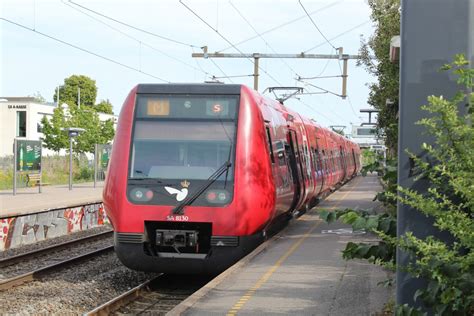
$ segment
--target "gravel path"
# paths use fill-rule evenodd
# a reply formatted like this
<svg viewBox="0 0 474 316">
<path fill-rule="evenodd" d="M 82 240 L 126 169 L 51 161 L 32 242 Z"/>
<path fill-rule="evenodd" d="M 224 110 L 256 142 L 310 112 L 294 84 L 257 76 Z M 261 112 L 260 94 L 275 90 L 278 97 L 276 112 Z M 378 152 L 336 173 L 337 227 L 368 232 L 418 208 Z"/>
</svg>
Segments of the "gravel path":
<svg viewBox="0 0 474 316">
<path fill-rule="evenodd" d="M 75 314 L 81 314 L 88 311 L 148 279 L 154 278 L 157 274 L 137 272 L 124 267 L 119 261 L 113 252 L 57 271 L 38 281 L 31 282 L 0 293 L 0 314 Z"/>
</svg>

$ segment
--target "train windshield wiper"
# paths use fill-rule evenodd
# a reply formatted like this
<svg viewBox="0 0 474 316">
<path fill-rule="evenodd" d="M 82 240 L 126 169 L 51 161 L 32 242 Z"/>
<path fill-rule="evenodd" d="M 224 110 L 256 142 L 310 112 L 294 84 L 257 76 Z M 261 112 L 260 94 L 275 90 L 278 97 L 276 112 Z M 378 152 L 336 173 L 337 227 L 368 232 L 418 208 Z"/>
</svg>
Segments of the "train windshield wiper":
<svg viewBox="0 0 474 316">
<path fill-rule="evenodd" d="M 192 195 L 188 197 L 179 204 L 172 209 L 172 213 L 175 214 L 182 214 L 183 212 L 184 207 L 189 205 L 191 204 L 211 185 L 225 172 L 229 169 L 232 165 L 230 161 L 226 161 L 220 168 L 215 171 L 197 191 Z"/>
</svg>

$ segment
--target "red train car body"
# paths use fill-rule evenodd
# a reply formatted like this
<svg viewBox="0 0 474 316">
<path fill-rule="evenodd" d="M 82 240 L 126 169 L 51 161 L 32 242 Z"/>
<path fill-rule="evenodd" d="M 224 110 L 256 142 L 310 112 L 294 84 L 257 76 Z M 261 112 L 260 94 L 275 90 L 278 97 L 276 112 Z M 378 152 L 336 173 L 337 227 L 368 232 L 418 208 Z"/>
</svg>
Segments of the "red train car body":
<svg viewBox="0 0 474 316">
<path fill-rule="evenodd" d="M 117 255 L 126 266 L 137 270 L 176 273 L 218 273 L 255 248 L 265 237 L 268 230 L 280 219 L 299 211 L 304 211 L 314 206 L 320 197 L 354 177 L 360 169 L 360 148 L 344 137 L 326 129 L 290 110 L 280 103 L 269 99 L 243 85 L 203 84 L 143 84 L 134 88 L 128 96 L 121 111 L 103 195 L 104 205 L 115 232 L 115 247 Z"/>
</svg>

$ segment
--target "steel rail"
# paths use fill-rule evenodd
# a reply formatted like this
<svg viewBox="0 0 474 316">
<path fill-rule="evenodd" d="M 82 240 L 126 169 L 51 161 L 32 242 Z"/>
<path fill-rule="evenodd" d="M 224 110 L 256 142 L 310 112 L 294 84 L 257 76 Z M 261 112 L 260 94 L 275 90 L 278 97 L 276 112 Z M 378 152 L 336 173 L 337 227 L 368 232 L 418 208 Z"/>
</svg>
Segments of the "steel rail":
<svg viewBox="0 0 474 316">
<path fill-rule="evenodd" d="M 157 277 L 146 281 L 141 284 L 118 296 L 110 300 L 83 315 L 88 316 L 94 316 L 109 315 L 116 311 L 127 304 L 133 301 L 139 297 L 145 292 L 149 292 L 149 285 L 163 275 L 162 273 Z"/>
<path fill-rule="evenodd" d="M 83 261 L 88 259 L 113 250 L 114 246 L 110 245 L 103 248 L 86 253 L 60 262 L 55 263 L 51 265 L 29 272 L 7 279 L 0 281 L 0 291 L 6 290 L 18 285 L 34 280 L 39 279 L 43 275 L 56 270 L 59 268 L 64 267 L 71 264 Z"/>
<path fill-rule="evenodd" d="M 39 249 L 29 252 L 1 259 L 0 260 L 0 268 L 12 265 L 21 261 L 25 260 L 27 258 L 36 256 L 50 252 L 55 251 L 61 250 L 69 247 L 72 245 L 80 243 L 86 241 L 91 241 L 99 239 L 104 236 L 113 234 L 113 231 L 110 230 L 81 238 L 69 241 Z"/>
</svg>

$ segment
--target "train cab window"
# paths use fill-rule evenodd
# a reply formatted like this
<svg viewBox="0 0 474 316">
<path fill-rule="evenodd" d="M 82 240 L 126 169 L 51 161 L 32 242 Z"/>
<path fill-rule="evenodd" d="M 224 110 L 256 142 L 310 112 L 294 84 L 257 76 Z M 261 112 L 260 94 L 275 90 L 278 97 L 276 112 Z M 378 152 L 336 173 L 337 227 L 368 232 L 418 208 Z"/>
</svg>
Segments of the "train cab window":
<svg viewBox="0 0 474 316">
<path fill-rule="evenodd" d="M 193 96 L 170 95 L 165 96 L 155 95 L 144 95 L 138 97 L 135 117 L 131 150 L 129 178 L 137 178 L 206 180 L 227 161 L 233 162 L 234 157 L 233 153 L 235 144 L 237 96 L 207 96 L 203 95 Z M 220 179 L 233 180 L 233 168 L 230 168 L 228 173 L 222 175 Z"/>
<path fill-rule="evenodd" d="M 275 163 L 274 153 L 273 151 L 272 140 L 271 136 L 270 129 L 267 125 L 266 128 L 265 126 L 266 130 L 267 140 L 269 148 L 270 158 L 272 163 Z"/>
</svg>

